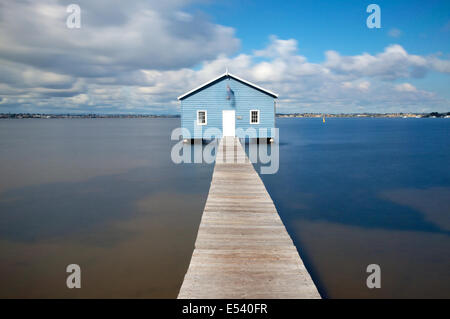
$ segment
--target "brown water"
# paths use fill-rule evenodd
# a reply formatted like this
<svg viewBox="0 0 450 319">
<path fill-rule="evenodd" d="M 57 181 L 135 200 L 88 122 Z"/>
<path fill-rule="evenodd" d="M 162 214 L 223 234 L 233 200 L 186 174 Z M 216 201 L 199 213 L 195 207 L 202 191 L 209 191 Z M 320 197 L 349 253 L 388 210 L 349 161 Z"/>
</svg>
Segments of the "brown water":
<svg viewBox="0 0 450 319">
<path fill-rule="evenodd" d="M 9 120 L 0 122 L 1 150 L 0 215 L 0 297 L 67 297 L 174 298 L 177 294 L 188 265 L 209 186 L 212 169 L 212 165 L 174 165 L 170 159 L 170 131 L 179 123 L 175 120 L 121 119 L 71 120 Z M 73 263 L 80 265 L 82 273 L 82 288 L 69 290 L 66 286 L 66 266 Z"/>
</svg>

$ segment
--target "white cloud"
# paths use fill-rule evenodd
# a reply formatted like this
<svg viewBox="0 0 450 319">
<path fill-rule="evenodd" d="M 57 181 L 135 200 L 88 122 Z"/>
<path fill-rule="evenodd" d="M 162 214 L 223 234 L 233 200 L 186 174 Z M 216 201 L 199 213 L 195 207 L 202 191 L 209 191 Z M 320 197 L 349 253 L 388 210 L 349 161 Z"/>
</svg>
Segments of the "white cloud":
<svg viewBox="0 0 450 319">
<path fill-rule="evenodd" d="M 432 69 L 435 71 L 443 73 L 450 73 L 450 60 L 443 60 L 439 59 L 436 57 L 432 57 L 428 59 L 428 63 L 431 69 Z"/>
<path fill-rule="evenodd" d="M 413 110 L 420 106 L 448 108 L 449 102 L 433 93 L 422 90 L 414 90 L 410 83 L 396 85 L 393 80 L 412 78 L 425 75 L 438 62 L 444 64 L 448 61 L 421 56 L 412 55 L 399 45 L 393 45 L 386 48 L 380 54 L 372 55 L 367 53 L 354 56 L 342 56 L 334 51 L 328 52 L 326 60 L 322 63 L 311 63 L 303 56 L 299 55 L 296 41 L 281 40 L 271 36 L 271 42 L 266 49 L 256 51 L 251 55 L 240 55 L 234 58 L 221 57 L 211 62 L 204 63 L 198 71 L 187 70 L 171 72 L 171 78 L 176 79 L 163 85 L 165 73 L 161 73 L 158 82 L 159 93 L 163 94 L 165 86 L 178 89 L 176 96 L 194 87 L 223 72 L 226 67 L 232 72 L 281 94 L 278 104 L 280 112 L 295 111 L 316 111 L 343 112 L 357 109 L 375 112 L 382 110 Z M 178 78 L 187 78 L 181 86 L 177 86 Z M 258 62 L 262 57 L 263 61 Z"/>
<path fill-rule="evenodd" d="M 212 23 L 204 15 L 183 12 L 183 6 L 190 1 L 169 1 L 170 10 L 156 1 L 135 1 L 131 2 L 119 1 L 94 1 L 82 0 L 77 2 L 81 8 L 81 17 L 82 25 L 80 29 L 68 29 L 65 24 L 67 15 L 63 1 L 51 0 L 43 0 L 38 2 L 32 1 L 11 2 L 7 1 L 2 2 L 0 13 L 0 58 L 50 70 L 54 72 L 70 72 L 74 75 L 91 77 L 96 76 L 114 76 L 125 71 L 147 68 L 162 70 L 193 66 L 202 61 L 215 58 L 219 54 L 235 52 L 239 46 L 239 41 L 235 36 L 232 28 Z"/>
<path fill-rule="evenodd" d="M 287 57 L 292 56 L 296 54 L 298 49 L 297 45 L 297 41 L 294 39 L 282 40 L 284 39 L 279 39 L 275 36 L 272 35 L 270 38 L 271 42 L 268 47 L 262 50 L 257 50 L 254 54 L 255 56 L 272 57 Z"/>
<path fill-rule="evenodd" d="M 324 65 L 334 72 L 342 74 L 351 74 L 356 77 L 367 76 L 378 78 L 384 80 L 392 80 L 400 78 L 415 77 L 423 77 L 427 71 L 428 63 L 427 59 L 421 56 L 408 54 L 402 46 L 398 45 L 389 45 L 383 52 L 376 55 L 365 53 L 361 55 L 351 56 L 341 56 L 338 52 L 332 51 L 326 51 L 326 59 Z"/>
</svg>

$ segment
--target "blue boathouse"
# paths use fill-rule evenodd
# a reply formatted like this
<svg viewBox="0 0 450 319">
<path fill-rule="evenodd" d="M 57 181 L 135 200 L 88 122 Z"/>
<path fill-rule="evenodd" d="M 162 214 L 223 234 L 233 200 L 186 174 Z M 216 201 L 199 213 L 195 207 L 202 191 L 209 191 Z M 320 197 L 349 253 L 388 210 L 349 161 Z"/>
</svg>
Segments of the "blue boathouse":
<svg viewBox="0 0 450 319">
<path fill-rule="evenodd" d="M 215 138 L 226 136 L 235 136 L 241 138 L 273 138 L 275 133 L 275 111 L 277 94 L 227 72 L 198 87 L 178 97 L 181 102 L 181 125 L 184 130 L 183 139 L 194 139 L 213 138 L 209 135 L 204 135 L 211 127 Z"/>
</svg>

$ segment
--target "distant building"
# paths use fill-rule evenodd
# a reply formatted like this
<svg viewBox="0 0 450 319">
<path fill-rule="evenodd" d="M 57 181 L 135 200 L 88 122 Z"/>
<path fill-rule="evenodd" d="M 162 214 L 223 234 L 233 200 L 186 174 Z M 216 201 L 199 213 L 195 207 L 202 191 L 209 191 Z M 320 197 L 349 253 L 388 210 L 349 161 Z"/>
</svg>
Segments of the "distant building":
<svg viewBox="0 0 450 319">
<path fill-rule="evenodd" d="M 204 138 L 204 133 L 207 128 L 216 128 L 221 132 L 215 137 L 230 136 L 257 138 L 270 138 L 274 137 L 275 119 L 275 100 L 278 95 L 257 85 L 231 74 L 227 72 L 200 86 L 178 97 L 181 102 L 181 126 L 188 131 L 190 135 L 182 136 L 186 139 L 200 139 Z M 243 136 L 245 133 L 254 132 L 249 136 Z M 256 130 L 247 130 L 251 128 Z"/>
</svg>

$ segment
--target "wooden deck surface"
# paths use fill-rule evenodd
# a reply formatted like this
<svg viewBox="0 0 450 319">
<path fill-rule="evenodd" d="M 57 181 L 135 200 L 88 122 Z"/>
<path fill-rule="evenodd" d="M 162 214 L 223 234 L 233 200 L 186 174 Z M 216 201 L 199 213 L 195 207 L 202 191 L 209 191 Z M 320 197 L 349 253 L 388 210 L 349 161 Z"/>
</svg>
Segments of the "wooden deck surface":
<svg viewBox="0 0 450 319">
<path fill-rule="evenodd" d="M 216 162 L 208 197 L 206 202 L 191 261 L 178 296 L 181 299 L 212 298 L 224 299 L 265 298 L 269 299 L 284 298 L 321 298 L 278 214 L 276 209 L 261 179 L 249 161 L 238 138 L 226 137 L 221 140 L 216 158 Z"/>
</svg>

